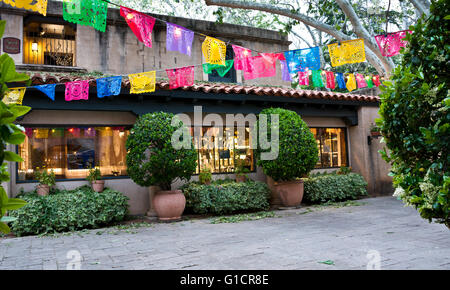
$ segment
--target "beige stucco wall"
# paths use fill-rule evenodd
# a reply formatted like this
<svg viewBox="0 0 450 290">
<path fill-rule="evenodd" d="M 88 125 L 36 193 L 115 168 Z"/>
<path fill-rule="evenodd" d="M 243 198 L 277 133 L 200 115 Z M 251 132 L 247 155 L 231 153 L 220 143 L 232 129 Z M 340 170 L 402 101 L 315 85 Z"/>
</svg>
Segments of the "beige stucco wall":
<svg viewBox="0 0 450 290">
<path fill-rule="evenodd" d="M 0 54 L 3 54 L 3 37 L 12 37 L 20 39 L 20 53 L 16 54 L 10 54 L 10 55 L 16 64 L 22 64 L 23 58 L 23 18 L 21 15 L 2 13 L 0 13 L 1 20 L 6 20 L 6 24 L 5 29 L 3 36 L 1 40 L 1 49 Z"/>
</svg>

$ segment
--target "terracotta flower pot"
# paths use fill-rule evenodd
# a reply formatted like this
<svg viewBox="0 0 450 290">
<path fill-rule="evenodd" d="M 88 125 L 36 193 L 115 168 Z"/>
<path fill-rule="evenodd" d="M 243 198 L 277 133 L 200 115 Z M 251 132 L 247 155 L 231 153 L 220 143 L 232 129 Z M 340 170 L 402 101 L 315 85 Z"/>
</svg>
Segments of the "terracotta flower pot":
<svg viewBox="0 0 450 290">
<path fill-rule="evenodd" d="M 303 180 L 293 180 L 295 181 L 274 182 L 274 189 L 279 195 L 282 202 L 283 206 L 292 207 L 300 205 L 302 200 L 304 191 L 304 187 Z"/>
<path fill-rule="evenodd" d="M 174 190 L 170 191 L 161 191 L 157 192 L 153 198 L 153 202 L 154 208 L 157 214 L 159 219 L 165 221 L 176 220 L 180 219 L 183 212 L 185 208 L 186 200 L 184 195 L 181 190 Z"/>
<path fill-rule="evenodd" d="M 274 184 L 275 184 L 274 180 L 269 176 L 266 177 L 266 182 L 270 190 L 270 202 L 271 208 L 278 208 L 281 204 L 282 203 L 279 195 L 278 192 L 276 192 Z"/>
<path fill-rule="evenodd" d="M 237 175 L 235 179 L 237 183 L 241 182 L 245 182 L 246 180 L 246 176 L 242 176 L 238 175 L 238 177 Z"/>
<path fill-rule="evenodd" d="M 381 132 L 377 131 L 371 131 L 371 136 L 381 136 Z"/>
<path fill-rule="evenodd" d="M 38 186 L 37 184 L 37 194 L 41 196 L 47 196 L 49 194 L 50 186 L 48 185 L 43 184 L 39 184 Z"/>
<path fill-rule="evenodd" d="M 95 180 L 91 182 L 91 186 L 94 191 L 97 192 L 102 192 L 104 190 L 104 186 L 105 182 L 104 180 Z"/>
</svg>

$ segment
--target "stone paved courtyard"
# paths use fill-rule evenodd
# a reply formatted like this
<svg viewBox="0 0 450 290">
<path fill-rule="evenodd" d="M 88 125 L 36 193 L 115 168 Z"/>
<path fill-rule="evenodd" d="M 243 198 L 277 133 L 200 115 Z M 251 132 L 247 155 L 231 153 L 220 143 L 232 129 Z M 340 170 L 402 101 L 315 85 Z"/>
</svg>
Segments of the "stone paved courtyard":
<svg viewBox="0 0 450 290">
<path fill-rule="evenodd" d="M 0 269 L 64 269 L 78 258 L 72 254 L 80 253 L 81 269 L 366 269 L 368 264 L 373 265 L 379 255 L 381 269 L 450 269 L 450 232 L 445 226 L 438 224 L 431 224 L 421 219 L 413 208 L 404 207 L 402 203 L 392 197 L 380 197 L 361 200 L 362 205 L 337 208 L 330 207 L 309 212 L 304 208 L 294 210 L 276 211 L 279 217 L 236 223 L 211 224 L 211 219 L 190 220 L 174 223 L 158 223 L 147 227 L 117 230 L 105 229 L 93 230 L 55 237 L 28 237 L 4 239 L 0 241 Z M 319 263 L 324 261 L 333 261 L 334 265 Z"/>
</svg>

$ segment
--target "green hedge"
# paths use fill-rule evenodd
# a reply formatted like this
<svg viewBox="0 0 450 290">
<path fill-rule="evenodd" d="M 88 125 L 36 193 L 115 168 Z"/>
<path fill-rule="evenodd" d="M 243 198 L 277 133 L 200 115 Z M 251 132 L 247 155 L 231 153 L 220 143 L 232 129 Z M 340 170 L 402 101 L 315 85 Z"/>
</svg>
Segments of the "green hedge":
<svg viewBox="0 0 450 290">
<path fill-rule="evenodd" d="M 325 174 L 305 179 L 304 186 L 304 201 L 312 203 L 319 203 L 341 201 L 351 199 L 355 199 L 361 196 L 367 195 L 367 183 L 361 175 L 354 173 L 342 175 L 336 174 Z"/>
<path fill-rule="evenodd" d="M 28 202 L 28 205 L 10 213 L 10 215 L 19 218 L 11 224 L 12 231 L 18 236 L 47 233 L 70 231 L 88 228 L 97 228 L 103 225 L 123 220 L 128 212 L 128 198 L 120 192 L 107 188 L 101 193 L 95 193 L 89 186 L 84 186 L 73 190 L 58 190 L 53 194 L 46 196 L 39 196 L 35 193 L 25 194 L 20 197 Z"/>
<path fill-rule="evenodd" d="M 198 214 L 228 214 L 237 212 L 250 211 L 265 210 L 269 208 L 270 191 L 268 187 L 265 183 L 252 181 L 242 182 L 243 183 L 229 182 L 217 183 L 216 181 L 209 185 L 202 185 L 196 182 L 187 183 L 181 188 L 186 198 L 186 212 Z"/>
</svg>

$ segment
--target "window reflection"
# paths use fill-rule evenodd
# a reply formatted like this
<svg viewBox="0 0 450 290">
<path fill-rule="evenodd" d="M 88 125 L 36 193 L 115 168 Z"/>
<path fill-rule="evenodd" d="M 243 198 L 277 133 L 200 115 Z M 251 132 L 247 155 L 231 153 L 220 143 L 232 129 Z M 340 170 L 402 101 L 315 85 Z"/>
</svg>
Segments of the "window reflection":
<svg viewBox="0 0 450 290">
<path fill-rule="evenodd" d="M 317 164 L 316 163 L 316 168 L 326 168 L 335 167 L 348 166 L 347 159 L 346 143 L 345 132 L 345 128 L 311 128 L 312 133 L 313 133 L 316 140 L 319 151 L 319 160 Z"/>
</svg>

